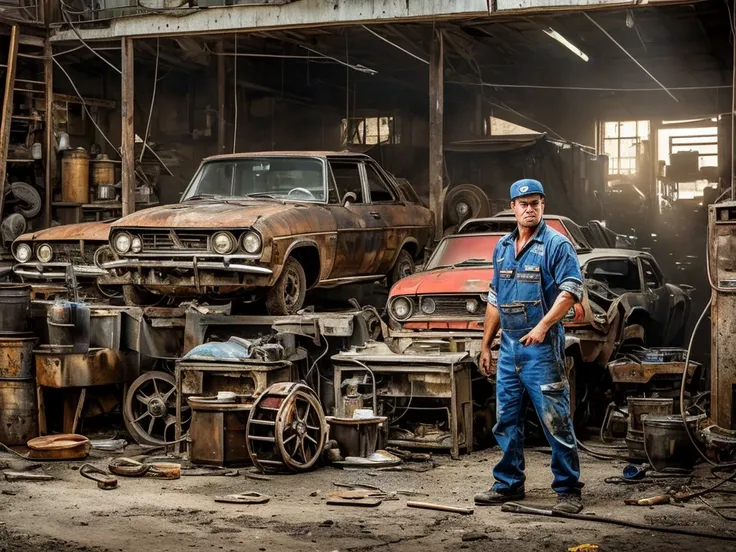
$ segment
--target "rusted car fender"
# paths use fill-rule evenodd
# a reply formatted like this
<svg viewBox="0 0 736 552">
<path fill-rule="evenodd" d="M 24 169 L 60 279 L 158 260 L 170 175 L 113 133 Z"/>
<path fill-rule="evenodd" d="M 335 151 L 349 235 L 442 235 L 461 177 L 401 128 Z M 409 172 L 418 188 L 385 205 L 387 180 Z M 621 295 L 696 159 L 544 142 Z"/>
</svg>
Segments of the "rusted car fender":
<svg viewBox="0 0 736 552">
<path fill-rule="evenodd" d="M 296 255 L 308 249 L 312 250 L 318 257 L 319 267 L 319 271 L 314 271 L 314 267 L 304 266 L 303 267 L 307 276 L 307 284 L 310 289 L 316 286 L 320 280 L 328 278 L 334 264 L 335 250 L 335 240 L 326 240 L 328 245 L 318 243 L 315 238 L 296 238 L 288 247 L 285 252 L 278 265 L 278 269 L 274 271 L 273 279 L 276 280 L 280 274 L 285 260 L 291 256 Z"/>
</svg>

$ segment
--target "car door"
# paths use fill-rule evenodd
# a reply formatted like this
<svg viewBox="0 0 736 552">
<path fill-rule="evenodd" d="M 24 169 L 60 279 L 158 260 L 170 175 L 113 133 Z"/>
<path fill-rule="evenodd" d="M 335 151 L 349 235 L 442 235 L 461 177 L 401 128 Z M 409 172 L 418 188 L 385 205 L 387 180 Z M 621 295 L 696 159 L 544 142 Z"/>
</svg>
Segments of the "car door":
<svg viewBox="0 0 736 552">
<path fill-rule="evenodd" d="M 337 231 L 337 239 L 335 259 L 329 279 L 347 278 L 374 274 L 380 262 L 384 244 L 383 229 L 380 214 L 375 213 L 369 202 L 361 161 L 348 158 L 329 159 L 329 162 L 337 190 L 337 201 L 327 204 L 336 221 Z M 347 193 L 354 193 L 355 199 L 345 203 L 345 198 Z"/>
<path fill-rule="evenodd" d="M 649 311 L 657 326 L 661 332 L 661 337 L 664 344 L 669 329 L 672 298 L 665 284 L 660 270 L 653 261 L 645 257 L 640 257 L 639 259 L 641 266 L 644 289 L 648 295 Z"/>
</svg>

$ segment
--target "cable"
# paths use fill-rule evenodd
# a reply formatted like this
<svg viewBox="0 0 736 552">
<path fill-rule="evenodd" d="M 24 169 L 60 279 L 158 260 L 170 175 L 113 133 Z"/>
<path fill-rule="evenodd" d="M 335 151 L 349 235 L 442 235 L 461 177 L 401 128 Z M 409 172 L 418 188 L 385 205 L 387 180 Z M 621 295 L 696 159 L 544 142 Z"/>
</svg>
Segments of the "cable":
<svg viewBox="0 0 736 552">
<path fill-rule="evenodd" d="M 238 36 L 236 33 L 234 36 L 234 74 L 233 78 L 234 94 L 234 109 L 233 140 L 233 144 L 232 153 L 236 153 L 236 146 L 238 123 L 238 101 L 237 78 L 237 51 L 238 41 L 237 43 Z"/>
<path fill-rule="evenodd" d="M 86 102 L 69 75 L 63 67 L 60 62 L 53 58 L 53 61 L 65 75 L 69 81 L 72 87 L 82 103 L 84 109 L 93 124 L 98 131 L 115 152 L 120 156 L 120 154 L 118 150 L 107 137 L 101 129 L 95 120 L 88 108 Z"/>
<path fill-rule="evenodd" d="M 458 81 L 445 81 L 446 84 L 464 85 L 479 86 L 497 88 L 545 89 L 554 90 L 583 91 L 618 92 L 661 92 L 662 88 L 632 88 L 610 87 L 599 87 L 543 85 L 500 83 L 488 83 L 486 82 L 474 83 Z M 668 90 L 692 90 L 731 89 L 733 85 L 708 85 L 706 86 L 693 86 L 669 87 Z"/>
<path fill-rule="evenodd" d="M 410 56 L 424 63 L 425 64 L 429 65 L 429 61 L 422 58 L 418 56 L 403 48 L 397 44 L 382 36 L 372 30 L 365 25 L 361 25 L 362 28 L 378 38 Z"/>
<path fill-rule="evenodd" d="M 405 408 L 402 414 L 389 422 L 394 424 L 404 417 L 410 410 L 414 395 L 413 390 L 414 383 L 413 379 L 410 383 L 410 394 L 408 403 Z"/>
<path fill-rule="evenodd" d="M 143 140 L 144 145 L 141 149 L 141 155 L 140 153 L 139 163 L 143 163 L 143 158 L 145 151 L 150 129 L 150 127 L 156 94 L 158 78 L 160 45 L 160 40 L 157 36 L 157 42 L 155 64 L 155 70 L 153 88 L 147 123 Z"/>
<path fill-rule="evenodd" d="M 320 332 L 320 340 L 324 339 L 325 343 L 325 348 L 321 355 L 317 357 L 313 363 L 305 376 L 304 381 L 308 380 L 309 377 L 319 361 L 325 356 L 329 349 L 329 343 L 326 338 Z"/>
<path fill-rule="evenodd" d="M 74 25 L 71 22 L 63 7 L 61 11 L 63 17 L 65 21 L 70 27 L 74 33 L 86 48 L 96 56 L 106 63 L 109 66 L 115 70 L 118 74 L 122 75 L 122 71 L 95 50 L 88 45 L 81 36 Z"/>
</svg>

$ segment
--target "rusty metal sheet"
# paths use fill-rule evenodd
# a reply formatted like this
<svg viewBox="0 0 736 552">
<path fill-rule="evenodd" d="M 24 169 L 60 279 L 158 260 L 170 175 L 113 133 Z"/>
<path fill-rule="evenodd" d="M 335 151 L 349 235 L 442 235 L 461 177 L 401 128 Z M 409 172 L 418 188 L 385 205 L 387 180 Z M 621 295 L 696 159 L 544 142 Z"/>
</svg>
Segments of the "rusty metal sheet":
<svg viewBox="0 0 736 552">
<path fill-rule="evenodd" d="M 138 376 L 139 368 L 134 355 L 111 349 L 99 349 L 80 354 L 57 354 L 42 350 L 35 351 L 36 369 L 36 380 L 38 385 L 45 387 L 60 388 L 97 386 L 131 382 Z"/>
<path fill-rule="evenodd" d="M 89 222 L 56 226 L 35 232 L 27 233 L 18 237 L 16 241 L 78 241 L 76 240 L 107 242 L 109 235 L 111 222 Z"/>
<path fill-rule="evenodd" d="M 617 360 L 608 363 L 607 368 L 614 383 L 624 383 L 647 384 L 654 376 L 681 377 L 684 369 L 684 362 L 638 362 L 627 359 Z M 701 364 L 691 361 L 688 366 L 688 380 L 691 379 L 695 371 Z"/>
</svg>

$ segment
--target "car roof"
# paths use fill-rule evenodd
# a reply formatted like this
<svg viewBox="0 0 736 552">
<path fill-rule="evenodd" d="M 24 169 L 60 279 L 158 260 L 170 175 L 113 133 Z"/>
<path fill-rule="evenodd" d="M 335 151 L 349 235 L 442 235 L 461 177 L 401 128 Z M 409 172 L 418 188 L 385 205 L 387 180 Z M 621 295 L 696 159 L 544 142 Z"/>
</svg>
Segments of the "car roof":
<svg viewBox="0 0 736 552">
<path fill-rule="evenodd" d="M 345 151 L 307 150 L 303 151 L 274 151 L 248 152 L 225 154 L 210 156 L 203 159 L 203 161 L 207 161 L 231 159 L 244 159 L 256 157 L 318 157 L 322 158 L 329 157 L 338 157 L 353 158 L 372 159 L 370 156 L 360 153 Z"/>
<path fill-rule="evenodd" d="M 581 265 L 595 259 L 610 258 L 632 258 L 643 257 L 649 260 L 654 260 L 654 258 L 650 253 L 642 251 L 616 248 L 597 248 L 585 253 L 581 253 L 578 255 Z"/>
</svg>

